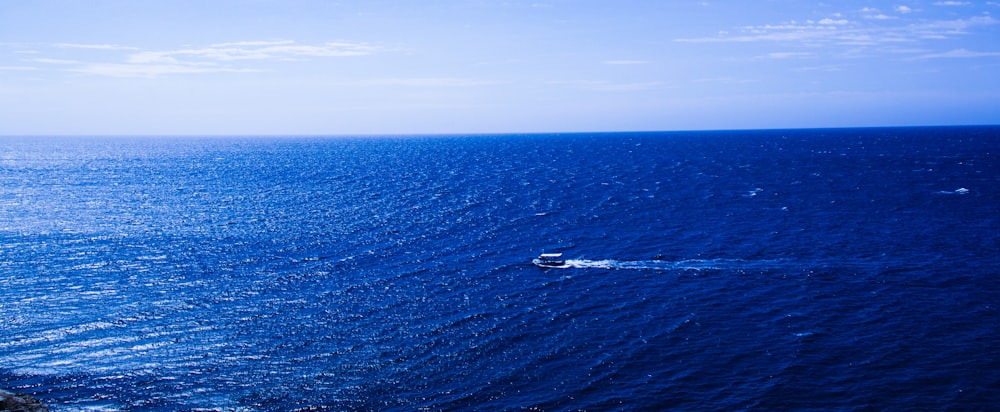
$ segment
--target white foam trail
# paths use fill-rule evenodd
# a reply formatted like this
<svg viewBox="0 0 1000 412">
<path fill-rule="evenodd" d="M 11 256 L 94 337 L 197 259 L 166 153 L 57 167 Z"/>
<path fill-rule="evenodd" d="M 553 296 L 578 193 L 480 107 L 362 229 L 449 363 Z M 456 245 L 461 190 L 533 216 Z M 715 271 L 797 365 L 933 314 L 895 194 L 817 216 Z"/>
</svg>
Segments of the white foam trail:
<svg viewBox="0 0 1000 412">
<path fill-rule="evenodd" d="M 609 259 L 599 260 L 575 259 L 569 259 L 565 261 L 566 267 L 573 268 L 623 269 L 630 270 L 693 270 L 697 271 L 704 270 L 727 270 L 772 268 L 781 266 L 781 260 L 753 260 L 731 259 L 691 259 L 675 261 L 659 260 L 649 260 L 629 261 Z"/>
</svg>

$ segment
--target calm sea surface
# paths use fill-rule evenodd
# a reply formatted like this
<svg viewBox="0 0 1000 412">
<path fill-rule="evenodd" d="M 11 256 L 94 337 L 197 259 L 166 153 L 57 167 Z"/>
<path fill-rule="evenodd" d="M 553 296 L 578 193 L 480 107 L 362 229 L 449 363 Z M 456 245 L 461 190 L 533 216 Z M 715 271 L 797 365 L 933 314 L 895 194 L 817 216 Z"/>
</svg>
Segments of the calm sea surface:
<svg viewBox="0 0 1000 412">
<path fill-rule="evenodd" d="M 1000 127 L 955 127 L 712 132 L 335 138 L 0 138 L 0 388 L 35 395 L 56 411 L 91 410 L 546 410 L 990 410 L 1000 401 Z M 530 263 L 541 252 L 564 252 L 569 268 L 543 270 Z"/>
</svg>

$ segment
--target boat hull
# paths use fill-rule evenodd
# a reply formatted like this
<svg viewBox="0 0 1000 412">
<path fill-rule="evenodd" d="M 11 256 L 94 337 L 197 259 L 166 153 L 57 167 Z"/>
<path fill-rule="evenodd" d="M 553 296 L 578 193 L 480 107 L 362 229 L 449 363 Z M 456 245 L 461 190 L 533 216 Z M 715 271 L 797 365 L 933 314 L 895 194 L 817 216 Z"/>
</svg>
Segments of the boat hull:
<svg viewBox="0 0 1000 412">
<path fill-rule="evenodd" d="M 543 268 L 566 268 L 571 267 L 564 261 L 553 261 L 541 259 L 532 259 L 532 263 L 536 266 Z"/>
</svg>

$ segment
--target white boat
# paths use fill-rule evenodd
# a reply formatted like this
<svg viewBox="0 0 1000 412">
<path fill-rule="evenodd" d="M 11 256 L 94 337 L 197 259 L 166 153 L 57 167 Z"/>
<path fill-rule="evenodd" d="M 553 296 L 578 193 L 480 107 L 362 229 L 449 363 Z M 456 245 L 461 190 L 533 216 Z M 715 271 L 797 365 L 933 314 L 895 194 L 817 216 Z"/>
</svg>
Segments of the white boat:
<svg viewBox="0 0 1000 412">
<path fill-rule="evenodd" d="M 562 253 L 541 253 L 539 257 L 532 260 L 532 263 L 537 266 L 544 268 L 566 268 L 570 266 L 562 258 Z"/>
</svg>

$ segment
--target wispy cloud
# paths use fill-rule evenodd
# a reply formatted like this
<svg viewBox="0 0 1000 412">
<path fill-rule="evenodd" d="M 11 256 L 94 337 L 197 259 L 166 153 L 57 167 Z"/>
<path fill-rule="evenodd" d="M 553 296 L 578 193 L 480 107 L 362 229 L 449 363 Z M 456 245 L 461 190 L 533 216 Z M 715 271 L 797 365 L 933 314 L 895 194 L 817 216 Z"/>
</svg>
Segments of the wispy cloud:
<svg viewBox="0 0 1000 412">
<path fill-rule="evenodd" d="M 895 16 L 890 16 L 882 13 L 878 13 L 878 14 L 867 15 L 863 17 L 867 19 L 878 20 L 889 20 L 895 19 L 899 18 Z"/>
<path fill-rule="evenodd" d="M 353 85 L 393 86 L 424 87 L 460 87 L 483 86 L 496 83 L 494 82 L 481 80 L 461 78 L 382 78 L 359 82 L 354 82 Z"/>
<path fill-rule="evenodd" d="M 110 63 L 106 64 L 87 64 L 69 70 L 75 72 L 98 75 L 113 77 L 139 77 L 152 78 L 166 75 L 181 74 L 214 73 L 243 73 L 258 72 L 262 70 L 243 68 L 213 67 L 209 66 L 184 65 L 172 64 L 119 64 Z"/>
<path fill-rule="evenodd" d="M 791 41 L 805 41 L 815 39 L 824 39 L 835 38 L 840 34 L 835 24 L 831 24 L 833 20 L 823 24 L 810 20 L 803 23 L 793 21 L 780 24 L 773 24 L 741 27 L 735 34 L 728 31 L 720 32 L 718 36 L 710 37 L 678 38 L 675 42 L 692 43 L 733 43 L 756 42 Z"/>
<path fill-rule="evenodd" d="M 840 18 L 838 19 L 828 18 L 824 18 L 815 23 L 819 25 L 827 26 L 832 25 L 838 26 L 850 24 L 849 20 Z"/>
<path fill-rule="evenodd" d="M 636 65 L 647 64 L 648 62 L 644 60 L 607 60 L 602 62 L 602 64 L 611 65 Z"/>
<path fill-rule="evenodd" d="M 78 64 L 81 62 L 74 60 L 59 59 L 45 58 L 34 58 L 25 61 L 47 64 L 60 65 L 73 65 Z"/>
<path fill-rule="evenodd" d="M 818 66 L 812 66 L 800 67 L 792 70 L 798 72 L 837 72 L 844 71 L 844 67 L 840 65 L 820 65 Z"/>
<path fill-rule="evenodd" d="M 0 71 L 35 71 L 40 70 L 36 67 L 28 66 L 0 66 Z"/>
<path fill-rule="evenodd" d="M 171 50 L 142 50 L 135 47 L 112 44 L 90 44 L 62 43 L 52 44 L 54 48 L 120 52 L 126 52 L 119 61 L 83 61 L 46 58 L 37 58 L 30 61 L 40 63 L 76 66 L 66 69 L 73 72 L 116 77 L 142 77 L 151 78 L 179 74 L 218 73 L 239 73 L 262 72 L 261 68 L 237 64 L 242 61 L 293 61 L 322 58 L 361 56 L 377 52 L 378 48 L 364 43 L 342 42 L 329 42 L 318 44 L 300 44 L 290 40 L 274 41 L 247 41 L 219 43 L 201 47 L 180 48 Z"/>
<path fill-rule="evenodd" d="M 883 13 L 878 9 L 869 7 L 865 7 L 860 10 L 861 15 L 864 19 L 875 20 L 890 20 L 900 18 L 897 16 L 893 16 L 887 15 Z M 906 7 L 905 5 L 900 7 Z"/>
<path fill-rule="evenodd" d="M 918 56 L 917 58 L 922 59 L 958 58 L 972 58 L 995 57 L 1000 57 L 1000 52 L 983 52 L 967 50 L 968 49 L 956 49 L 941 53 L 935 53 Z"/>
<path fill-rule="evenodd" d="M 236 47 L 260 47 L 295 44 L 295 41 L 289 40 L 278 40 L 276 41 L 244 41 L 220 43 L 210 45 L 209 47 L 215 48 Z"/>
<path fill-rule="evenodd" d="M 932 3 L 937 6 L 965 6 L 970 4 L 969 2 L 959 1 L 940 1 Z"/>
<path fill-rule="evenodd" d="M 811 57 L 815 55 L 809 52 L 773 52 L 762 56 L 759 56 L 759 58 L 768 59 L 781 59 L 800 58 Z"/>
<path fill-rule="evenodd" d="M 968 34 L 971 28 L 999 24 L 999 21 L 990 16 L 975 16 L 970 18 L 889 25 L 865 25 L 845 22 L 841 19 L 826 19 L 818 21 L 792 22 L 775 25 L 746 26 L 733 33 L 726 31 L 712 37 L 677 38 L 675 42 L 692 43 L 736 43 L 763 42 L 788 43 L 812 46 L 836 45 L 841 46 L 873 46 L 892 43 L 913 42 L 930 39 L 946 39 Z"/>
<path fill-rule="evenodd" d="M 290 41 L 279 41 L 277 42 L 242 42 L 214 44 L 207 47 L 162 51 L 150 51 L 135 53 L 129 56 L 128 61 L 132 63 L 179 63 L 185 60 L 196 61 L 277 60 L 314 57 L 340 57 L 361 56 L 371 54 L 376 48 L 364 44 L 344 42 L 329 42 L 318 45 L 300 45 Z"/>
<path fill-rule="evenodd" d="M 1000 21 L 990 16 L 976 16 L 968 19 L 948 20 L 927 23 L 915 26 L 912 32 L 916 34 L 923 39 L 946 39 L 969 33 L 969 29 L 979 26 L 988 26 L 1000 23 Z"/>
<path fill-rule="evenodd" d="M 53 46 L 60 48 L 85 49 L 96 50 L 139 50 L 135 47 L 116 45 L 110 44 L 88 44 L 66 43 L 58 43 Z"/>
<path fill-rule="evenodd" d="M 664 83 L 659 81 L 619 83 L 615 82 L 605 81 L 579 80 L 581 81 L 552 81 L 547 83 L 553 85 L 563 85 L 591 91 L 608 92 L 644 91 L 661 89 L 665 87 Z"/>
<path fill-rule="evenodd" d="M 739 78 L 729 77 L 717 77 L 715 78 L 706 78 L 696 79 L 692 81 L 695 83 L 707 83 L 730 84 L 742 84 L 757 83 L 759 80 Z"/>
</svg>

